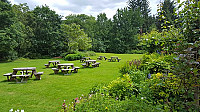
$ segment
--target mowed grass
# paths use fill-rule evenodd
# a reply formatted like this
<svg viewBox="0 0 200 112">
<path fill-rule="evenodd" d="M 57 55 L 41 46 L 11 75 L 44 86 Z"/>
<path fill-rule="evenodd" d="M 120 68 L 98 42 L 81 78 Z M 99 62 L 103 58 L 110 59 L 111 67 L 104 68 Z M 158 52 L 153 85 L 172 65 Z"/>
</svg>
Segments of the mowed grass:
<svg viewBox="0 0 200 112">
<path fill-rule="evenodd" d="M 93 86 L 102 83 L 108 83 L 120 76 L 119 69 L 127 61 L 134 59 L 138 59 L 143 56 L 139 54 L 123 54 L 101 53 L 97 53 L 97 56 L 91 56 L 92 59 L 97 59 L 97 57 L 101 55 L 110 58 L 110 56 L 117 56 L 122 59 L 120 62 L 110 62 L 103 60 L 97 60 L 97 62 L 101 62 L 100 67 L 92 68 L 82 68 L 81 64 L 79 60 L 75 61 L 66 61 L 59 59 L 62 63 L 74 63 L 75 66 L 81 67 L 77 73 L 73 73 L 70 75 L 63 75 L 63 73 L 55 74 L 51 68 L 45 68 L 44 64 L 46 64 L 51 60 L 56 60 L 54 59 L 22 59 L 14 61 L 15 62 L 0 63 L 0 112 L 6 112 L 13 108 L 14 110 L 18 109 L 22 110 L 22 108 L 26 112 L 53 112 L 61 110 L 63 101 L 69 102 L 76 98 L 81 96 L 82 94 L 86 95 Z M 25 83 L 8 82 L 6 78 L 3 74 L 12 72 L 12 69 L 18 67 L 36 67 L 37 72 L 41 71 L 45 72 L 44 73 L 41 80 L 35 80 L 35 77 L 31 78 Z"/>
</svg>

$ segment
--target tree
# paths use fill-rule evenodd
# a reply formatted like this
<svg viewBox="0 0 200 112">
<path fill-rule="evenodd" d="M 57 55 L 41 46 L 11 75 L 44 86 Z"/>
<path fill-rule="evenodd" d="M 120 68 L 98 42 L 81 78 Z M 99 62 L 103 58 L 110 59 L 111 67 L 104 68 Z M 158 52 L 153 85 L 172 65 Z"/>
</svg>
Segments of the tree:
<svg viewBox="0 0 200 112">
<path fill-rule="evenodd" d="M 179 111 L 192 111 L 199 112 L 200 107 L 199 104 L 199 91 L 200 83 L 199 76 L 200 72 L 199 68 L 200 50 L 200 41 L 199 36 L 200 38 L 199 21 L 200 16 L 199 13 L 200 12 L 199 5 L 199 0 L 190 0 L 182 2 L 179 6 L 178 5 L 179 10 L 176 11 L 179 11 L 174 13 L 178 15 L 178 17 L 175 21 L 175 25 L 173 22 L 171 23 L 165 19 L 163 20 L 165 24 L 165 29 L 166 28 L 169 28 L 169 33 L 174 34 L 171 31 L 171 26 L 175 26 L 179 29 L 178 35 L 184 35 L 179 37 L 174 35 L 172 37 L 178 40 L 173 44 L 174 49 L 170 52 L 174 53 L 173 62 L 173 66 L 170 70 L 170 72 L 174 74 L 176 78 L 176 79 L 172 80 L 170 76 L 164 80 L 167 82 L 172 81 L 172 83 L 176 83 L 176 87 L 178 87 L 178 89 L 173 89 L 174 97 L 174 99 L 166 99 L 166 103 L 169 107 L 171 112 L 172 111 L 174 110 Z M 166 18 L 163 13 L 162 15 L 159 16 L 162 18 Z M 161 7 L 159 8 L 162 8 L 162 4 L 160 5 Z"/>
<path fill-rule="evenodd" d="M 0 2 L 0 12 L 1 10 L 0 15 L 0 22 L 1 20 L 0 25 L 0 30 L 3 30 L 11 25 L 14 21 L 14 19 L 13 19 L 15 15 L 12 9 L 12 7 L 10 3 L 9 2 L 5 2 L 8 0 L 3 1 L 5 0 L 1 1 Z"/>
<path fill-rule="evenodd" d="M 73 53 L 80 50 L 86 50 L 92 47 L 91 44 L 91 39 L 87 36 L 88 35 L 84 33 L 83 29 L 80 29 L 80 25 L 75 25 L 77 24 L 73 23 L 69 25 L 63 24 L 61 25 L 62 37 L 65 39 L 63 39 L 65 43 L 65 47 L 68 48 L 68 52 L 71 53 Z"/>
<path fill-rule="evenodd" d="M 47 5 L 39 7 L 38 5 L 32 12 L 34 14 L 33 16 L 33 20 L 29 21 L 33 23 L 29 23 L 33 31 L 34 35 L 31 39 L 32 46 L 31 51 L 33 53 L 40 56 L 59 56 L 62 51 L 61 43 L 59 39 L 60 34 L 59 31 L 61 23 L 61 19 L 62 17 L 60 15 L 56 14 L 56 12 L 52 10 L 47 6 L 45 6 Z"/>
<path fill-rule="evenodd" d="M 112 25 L 112 21 L 111 20 L 107 18 L 105 13 L 100 13 L 97 17 L 96 23 L 95 26 L 95 36 L 94 36 L 92 44 L 93 44 L 93 48 L 92 49 L 97 52 L 106 52 L 109 47 L 111 34 Z"/>
<path fill-rule="evenodd" d="M 15 48 L 17 43 L 15 43 L 17 42 L 8 35 L 7 34 L 7 29 L 9 29 L 9 27 L 13 24 L 15 19 L 15 15 L 13 11 L 10 3 L 6 0 L 1 0 L 0 3 L 0 11 L 1 9 L 0 16 L 0 44 L 1 48 L 0 46 L 0 60 L 16 59 L 15 58 L 17 57 L 17 53 L 14 51 L 14 47 Z"/>
<path fill-rule="evenodd" d="M 136 36 L 140 26 L 141 26 L 140 15 L 140 13 L 138 11 L 134 12 L 133 11 L 128 9 L 129 8 L 125 8 L 120 10 L 118 8 L 117 14 L 114 15 L 113 20 L 112 37 L 109 39 L 111 39 L 110 48 L 109 46 L 109 51 L 117 53 L 125 53 L 131 50 L 135 49 L 138 41 L 137 36 Z"/>
<path fill-rule="evenodd" d="M 94 36 L 94 30 L 95 24 L 96 22 L 95 17 L 86 15 L 85 14 L 81 14 L 75 15 L 76 14 L 72 14 L 70 15 L 65 17 L 66 20 L 64 20 L 64 23 L 69 25 L 70 24 L 74 23 L 81 26 L 79 27 L 84 30 L 84 31 L 89 37 L 93 38 Z"/>
<path fill-rule="evenodd" d="M 176 23 L 173 22 L 178 18 L 177 17 L 175 14 L 175 4 L 173 0 L 172 1 L 170 0 L 164 0 L 164 2 L 159 4 L 160 5 L 160 9 L 158 9 L 157 24 L 156 23 L 157 27 L 157 28 L 160 32 L 162 29 L 168 29 L 170 28 L 165 26 L 169 26 Z"/>
<path fill-rule="evenodd" d="M 145 33 L 151 30 L 150 28 L 153 23 L 149 20 L 153 19 L 151 15 L 150 17 L 150 13 L 151 9 L 149 7 L 149 1 L 147 0 L 128 0 L 128 8 L 134 12 L 138 12 L 139 11 L 141 15 L 141 18 L 140 19 L 144 22 L 139 26 L 143 34 L 144 33 Z"/>
</svg>

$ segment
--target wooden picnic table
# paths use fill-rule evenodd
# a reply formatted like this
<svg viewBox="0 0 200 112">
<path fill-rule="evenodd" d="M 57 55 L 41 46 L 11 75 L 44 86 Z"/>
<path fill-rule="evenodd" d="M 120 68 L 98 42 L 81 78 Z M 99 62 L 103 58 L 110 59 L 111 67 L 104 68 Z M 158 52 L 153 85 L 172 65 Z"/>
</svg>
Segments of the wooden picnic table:
<svg viewBox="0 0 200 112">
<path fill-rule="evenodd" d="M 71 68 L 74 68 L 74 64 L 72 63 L 61 63 L 63 64 L 58 64 L 58 67 L 56 68 L 61 69 L 62 67 L 67 68 L 71 66 Z"/>
<path fill-rule="evenodd" d="M 111 56 L 110 60 L 109 58 L 108 61 L 113 62 L 118 61 L 118 63 L 121 59 L 118 58 L 118 56 Z"/>
<path fill-rule="evenodd" d="M 96 63 L 96 60 L 87 60 L 86 59 L 85 64 L 81 64 L 84 65 L 85 67 L 89 67 L 91 63 Z"/>
<path fill-rule="evenodd" d="M 72 70 L 75 74 L 76 73 L 79 71 L 77 70 L 81 68 L 79 67 L 74 67 L 74 64 L 72 63 L 61 63 L 63 64 L 58 64 L 58 67 L 56 68 L 52 68 L 52 70 L 53 70 L 55 74 L 59 74 L 58 73 L 60 69 L 63 73 L 67 72 L 67 76 L 68 74 L 68 72 L 71 71 L 72 73 Z M 66 74 L 64 74 L 64 75 L 65 75 Z"/>
<path fill-rule="evenodd" d="M 44 72 L 36 72 L 36 67 L 21 67 L 19 68 L 13 68 L 13 71 L 10 77 L 10 80 L 12 80 L 16 79 L 16 82 L 18 82 L 17 77 L 20 77 L 21 78 L 21 82 L 27 81 L 27 80 L 30 76 L 32 78 L 33 73 L 34 74 L 37 80 L 38 78 L 40 81 L 41 77 L 40 75 L 44 74 L 42 73 Z M 21 74 L 20 75 L 16 73 L 19 71 L 22 71 L 20 72 Z M 28 74 L 31 73 L 31 75 Z"/>
<path fill-rule="evenodd" d="M 106 61 L 107 58 L 104 56 L 100 56 L 96 59 L 103 60 L 103 57 Z"/>
<path fill-rule="evenodd" d="M 45 65 L 47 69 L 51 64 L 55 67 L 56 65 L 60 63 L 60 60 L 51 60 L 53 61 L 48 61 L 48 64 L 45 64 Z"/>
</svg>

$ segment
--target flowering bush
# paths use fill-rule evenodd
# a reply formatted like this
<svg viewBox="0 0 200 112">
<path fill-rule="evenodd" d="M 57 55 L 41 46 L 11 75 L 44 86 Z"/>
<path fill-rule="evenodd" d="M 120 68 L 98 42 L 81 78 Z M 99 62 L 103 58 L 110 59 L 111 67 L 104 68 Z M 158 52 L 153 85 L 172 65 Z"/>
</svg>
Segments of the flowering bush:
<svg viewBox="0 0 200 112">
<path fill-rule="evenodd" d="M 129 75 L 127 74 L 123 75 L 123 77 L 119 78 L 118 78 L 115 80 L 114 80 L 107 86 L 105 88 L 108 92 L 110 96 L 113 96 L 111 97 L 116 98 L 120 100 L 124 100 L 126 96 L 127 97 L 131 97 L 133 95 L 138 95 L 139 93 L 138 89 L 136 87 L 133 83 Z"/>
<path fill-rule="evenodd" d="M 125 64 L 125 65 L 120 68 L 120 73 L 124 74 L 128 73 L 128 74 L 137 69 L 138 69 L 141 63 L 141 60 L 135 60 L 137 59 L 131 61 L 127 61 Z"/>
<path fill-rule="evenodd" d="M 129 98 L 125 98 L 125 99 L 121 101 L 114 99 L 111 97 L 110 96 L 98 93 L 94 94 L 88 94 L 90 95 L 80 97 L 76 102 L 72 101 L 72 103 L 68 104 L 65 110 L 61 110 L 61 112 L 70 112 L 74 111 L 81 112 L 92 112 L 96 111 L 101 112 L 119 112 L 136 111 L 147 111 L 158 112 L 163 111 L 161 107 L 161 105 L 153 105 L 146 100 L 145 98 L 141 98 L 139 99 L 133 96 Z"/>
</svg>

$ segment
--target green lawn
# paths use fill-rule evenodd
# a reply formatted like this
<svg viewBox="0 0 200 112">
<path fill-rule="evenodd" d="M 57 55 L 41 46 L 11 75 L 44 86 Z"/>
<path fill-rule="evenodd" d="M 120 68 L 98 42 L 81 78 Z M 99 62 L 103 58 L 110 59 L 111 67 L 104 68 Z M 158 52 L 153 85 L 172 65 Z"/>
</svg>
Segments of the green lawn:
<svg viewBox="0 0 200 112">
<path fill-rule="evenodd" d="M 125 62 L 129 60 L 141 58 L 143 55 L 135 54 L 121 54 L 101 53 L 97 53 L 97 55 L 90 58 L 94 59 L 98 59 L 96 58 L 101 55 L 108 57 L 113 56 L 117 56 L 122 59 L 120 62 L 110 62 L 103 60 L 97 62 L 101 62 L 100 67 L 94 68 L 82 68 L 81 64 L 79 60 L 75 61 L 66 61 L 59 59 L 62 63 L 73 63 L 77 66 L 81 67 L 77 73 L 73 73 L 70 75 L 65 75 L 65 76 L 61 73 L 55 75 L 51 68 L 45 68 L 44 64 L 46 64 L 51 60 L 56 60 L 54 59 L 24 59 L 13 61 L 15 62 L 0 63 L 0 112 L 8 112 L 12 107 L 14 110 L 18 109 L 22 109 L 26 112 L 53 112 L 61 110 L 61 107 L 64 99 L 68 102 L 75 98 L 80 96 L 83 94 L 87 94 L 92 87 L 97 84 L 102 83 L 108 83 L 117 78 L 120 74 L 119 69 Z M 36 78 L 34 77 L 28 80 L 27 83 L 22 83 L 8 82 L 3 74 L 7 73 L 12 72 L 12 68 L 16 68 L 17 67 L 36 67 L 38 72 L 43 71 L 44 73 L 41 80 L 33 80 Z"/>
</svg>

